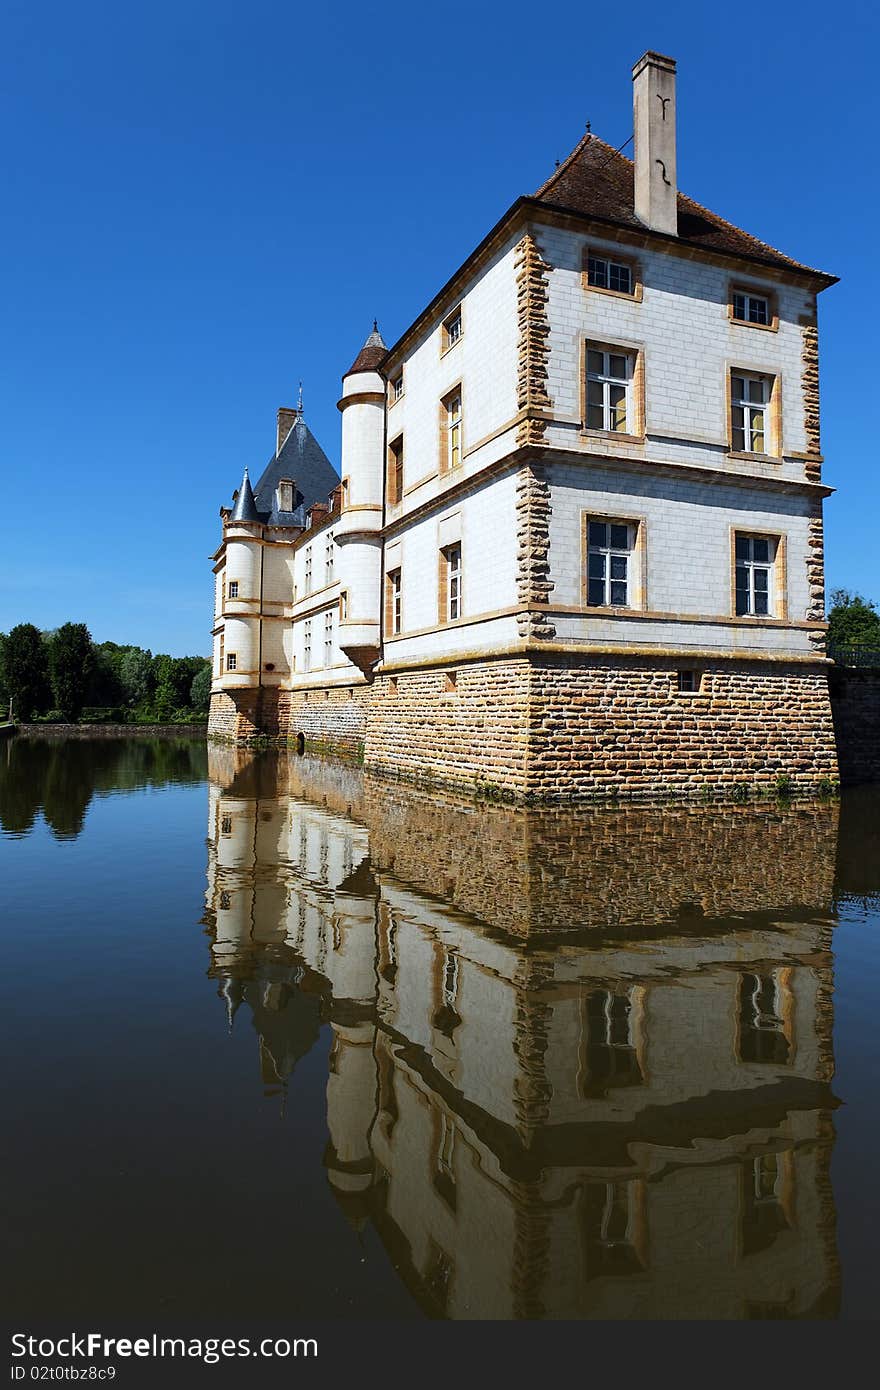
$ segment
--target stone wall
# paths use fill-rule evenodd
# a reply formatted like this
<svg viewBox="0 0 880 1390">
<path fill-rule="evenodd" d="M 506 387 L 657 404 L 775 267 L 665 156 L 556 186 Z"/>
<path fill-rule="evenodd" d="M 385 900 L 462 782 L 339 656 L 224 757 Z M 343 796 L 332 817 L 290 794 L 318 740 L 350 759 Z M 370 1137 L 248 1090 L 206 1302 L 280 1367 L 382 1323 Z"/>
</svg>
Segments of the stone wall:
<svg viewBox="0 0 880 1390">
<path fill-rule="evenodd" d="M 704 660 L 697 671 L 699 693 L 679 693 L 676 680 L 682 657 L 582 657 L 543 653 L 380 675 L 370 687 L 274 693 L 266 690 L 261 712 L 249 694 L 212 697 L 210 736 L 245 743 L 262 736 L 361 759 L 377 773 L 517 799 L 553 802 L 597 799 L 648 800 L 672 796 L 718 800 L 746 800 L 784 790 L 796 795 L 811 795 L 837 781 L 837 762 L 825 665 Z"/>
<path fill-rule="evenodd" d="M 773 791 L 779 778 L 787 778 L 793 793 L 814 794 L 820 781 L 837 782 L 837 764 L 825 666 L 728 660 L 697 663 L 700 693 L 679 693 L 675 676 L 683 657 L 658 658 L 616 657 L 579 661 L 549 654 L 534 658 L 530 670 L 531 731 L 527 788 L 537 799 L 584 799 L 616 792 L 621 798 L 648 799 L 665 793 L 726 799 Z"/>
<path fill-rule="evenodd" d="M 367 724 L 367 711 L 371 698 L 370 688 L 343 688 L 304 691 L 283 692 L 280 700 L 279 734 L 305 749 L 317 750 L 360 759 L 363 753 Z"/>
<path fill-rule="evenodd" d="M 527 794 L 526 759 L 528 740 L 528 661 L 523 659 L 472 662 L 445 670 L 435 668 L 405 672 L 398 677 L 380 676 L 373 685 L 364 759 L 366 765 L 382 773 L 473 788 L 489 782 L 519 797 Z"/>
<path fill-rule="evenodd" d="M 841 780 L 845 785 L 880 781 L 880 669 L 865 669 L 833 667 L 830 676 L 831 703 L 836 738 Z"/>
</svg>

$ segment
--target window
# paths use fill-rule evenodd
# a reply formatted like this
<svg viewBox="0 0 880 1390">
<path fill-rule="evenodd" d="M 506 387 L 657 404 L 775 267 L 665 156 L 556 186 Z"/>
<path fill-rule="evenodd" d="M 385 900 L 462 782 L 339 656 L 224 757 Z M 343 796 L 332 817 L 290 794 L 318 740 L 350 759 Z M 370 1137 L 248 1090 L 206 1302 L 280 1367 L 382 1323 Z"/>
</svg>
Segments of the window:
<svg viewBox="0 0 880 1390">
<path fill-rule="evenodd" d="M 628 295 L 633 294 L 633 276 L 630 264 L 614 261 L 591 253 L 588 257 L 588 284 L 593 287 L 605 289 Z"/>
<path fill-rule="evenodd" d="M 221 820 L 221 834 L 224 836 L 230 836 L 232 833 L 232 819 L 231 815 L 224 815 Z"/>
<path fill-rule="evenodd" d="M 701 676 L 699 672 L 693 669 L 683 669 L 677 671 L 677 688 L 680 693 L 699 693 L 701 685 Z"/>
<path fill-rule="evenodd" d="M 587 602 L 589 606 L 603 606 L 630 607 L 630 563 L 635 527 L 629 523 L 591 520 L 587 524 Z"/>
<path fill-rule="evenodd" d="M 329 610 L 325 613 L 324 626 L 324 667 L 329 669 L 333 664 L 333 637 L 334 617 L 333 610 Z"/>
<path fill-rule="evenodd" d="M 766 327 L 774 326 L 775 315 L 769 297 L 742 289 L 733 289 L 731 299 L 731 316 L 736 322 Z"/>
<path fill-rule="evenodd" d="M 445 621 L 453 622 L 462 616 L 462 553 L 461 544 L 457 543 L 446 548 L 444 553 L 446 574 L 446 608 Z"/>
<path fill-rule="evenodd" d="M 767 377 L 733 372 L 731 376 L 731 418 L 732 428 L 731 445 L 734 452 L 763 454 L 769 452 L 769 427 L 768 412 L 771 382 Z"/>
<path fill-rule="evenodd" d="M 402 396 L 404 392 L 403 373 L 402 370 L 396 377 L 392 379 L 390 386 L 391 392 L 391 398 L 392 404 L 397 402 Z"/>
<path fill-rule="evenodd" d="M 234 599 L 238 598 L 239 590 L 239 581 L 230 581 L 228 587 L 228 599 Z"/>
<path fill-rule="evenodd" d="M 742 1173 L 741 1238 L 743 1255 L 748 1256 L 769 1248 L 781 1232 L 790 1228 L 786 1207 L 786 1172 L 788 1153 L 768 1152 L 755 1157 L 743 1165 Z"/>
<path fill-rule="evenodd" d="M 581 1212 L 585 1279 L 627 1276 L 638 1273 L 643 1267 L 640 1246 L 640 1184 L 632 1181 L 619 1180 L 608 1182 L 588 1182 L 582 1189 Z"/>
<path fill-rule="evenodd" d="M 445 399 L 444 403 L 446 418 L 446 429 L 445 470 L 451 470 L 459 466 L 462 460 L 462 404 L 461 391 L 457 390 Z"/>
<path fill-rule="evenodd" d="M 310 544 L 305 551 L 304 566 L 305 570 L 304 579 L 304 594 L 311 594 L 312 586 L 312 548 Z"/>
<path fill-rule="evenodd" d="M 432 1025 L 448 1039 L 453 1040 L 454 1033 L 461 1023 L 461 1017 L 458 1010 L 459 980 L 459 959 L 456 953 L 448 947 L 441 947 L 441 958 L 440 984 L 438 1004 L 432 1018 Z"/>
<path fill-rule="evenodd" d="M 304 621 L 304 633 L 303 640 L 304 644 L 303 655 L 303 669 L 307 672 L 311 670 L 312 629 L 312 622 L 311 619 Z"/>
<path fill-rule="evenodd" d="M 327 537 L 325 549 L 325 584 L 329 585 L 334 581 L 334 574 L 335 547 L 333 534 L 331 532 Z"/>
<path fill-rule="evenodd" d="M 398 635 L 402 629 L 402 571 L 398 568 L 388 573 L 386 577 L 387 627 L 392 635 Z"/>
<path fill-rule="evenodd" d="M 388 487 L 389 501 L 393 506 L 401 501 L 403 494 L 404 462 L 403 443 L 402 435 L 389 444 L 388 465 Z"/>
<path fill-rule="evenodd" d="M 339 610 L 340 622 L 343 623 L 348 620 L 348 591 L 342 591 L 339 600 Z"/>
<path fill-rule="evenodd" d="M 584 1037 L 581 1071 L 583 1093 L 588 1096 L 605 1095 L 609 1088 L 641 1084 L 642 1078 L 635 1045 L 634 1008 L 630 993 L 617 993 L 604 989 L 591 991 L 586 997 Z"/>
<path fill-rule="evenodd" d="M 443 321 L 441 332 L 441 350 L 446 351 L 454 346 L 462 338 L 463 329 L 461 308 L 459 307 Z"/>
<path fill-rule="evenodd" d="M 236 671 L 237 659 L 236 653 L 231 652 L 226 654 L 226 670 L 229 672 Z"/>
<path fill-rule="evenodd" d="M 779 1066 L 789 1063 L 790 1043 L 785 1029 L 782 985 L 777 972 L 764 975 L 747 973 L 740 977 L 738 1052 L 740 1061 L 748 1063 L 769 1063 Z"/>
<path fill-rule="evenodd" d="M 634 414 L 632 401 L 633 355 L 626 352 L 587 347 L 587 379 L 586 424 L 588 429 L 628 433 L 634 433 Z"/>
<path fill-rule="evenodd" d="M 433 1185 L 435 1189 L 453 1212 L 457 1209 L 456 1192 L 455 1161 L 456 1125 L 443 1111 L 435 1116 L 435 1143 Z"/>
<path fill-rule="evenodd" d="M 735 613 L 740 616 L 767 616 L 771 613 L 772 599 L 771 578 L 776 542 L 772 537 L 737 534 L 735 538 Z"/>
</svg>

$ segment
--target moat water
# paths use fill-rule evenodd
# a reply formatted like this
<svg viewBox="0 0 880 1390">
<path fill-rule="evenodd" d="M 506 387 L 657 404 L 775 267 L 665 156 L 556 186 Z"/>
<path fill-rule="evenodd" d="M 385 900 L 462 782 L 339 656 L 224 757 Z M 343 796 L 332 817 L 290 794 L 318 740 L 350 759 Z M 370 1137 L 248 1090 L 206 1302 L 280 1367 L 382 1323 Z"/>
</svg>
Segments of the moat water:
<svg viewBox="0 0 880 1390">
<path fill-rule="evenodd" d="M 880 788 L 854 789 L 832 804 L 526 811 L 377 782 L 355 770 L 288 755 L 254 755 L 177 740 L 13 741 L 0 744 L 0 869 L 3 963 L 5 1309 L 18 1318 L 190 1318 L 420 1318 L 718 1319 L 875 1317 L 880 1133 Z"/>
</svg>

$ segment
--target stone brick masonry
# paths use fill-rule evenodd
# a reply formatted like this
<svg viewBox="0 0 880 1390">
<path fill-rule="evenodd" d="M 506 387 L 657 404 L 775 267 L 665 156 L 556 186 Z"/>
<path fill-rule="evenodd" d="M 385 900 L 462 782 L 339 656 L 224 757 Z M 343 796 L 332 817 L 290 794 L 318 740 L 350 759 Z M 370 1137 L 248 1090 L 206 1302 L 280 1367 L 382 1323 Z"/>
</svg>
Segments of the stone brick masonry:
<svg viewBox="0 0 880 1390">
<path fill-rule="evenodd" d="M 382 774 L 528 801 L 649 800 L 672 796 L 718 800 L 746 798 L 784 788 L 805 796 L 837 781 L 838 768 L 825 665 L 716 659 L 698 669 L 699 693 L 679 693 L 676 680 L 681 658 L 614 656 L 590 658 L 543 652 L 379 676 L 370 688 L 282 693 L 278 705 L 264 705 L 263 736 L 357 758 Z M 255 708 L 233 707 L 229 696 L 214 696 L 210 730 L 213 736 L 246 743 L 259 736 Z"/>
</svg>

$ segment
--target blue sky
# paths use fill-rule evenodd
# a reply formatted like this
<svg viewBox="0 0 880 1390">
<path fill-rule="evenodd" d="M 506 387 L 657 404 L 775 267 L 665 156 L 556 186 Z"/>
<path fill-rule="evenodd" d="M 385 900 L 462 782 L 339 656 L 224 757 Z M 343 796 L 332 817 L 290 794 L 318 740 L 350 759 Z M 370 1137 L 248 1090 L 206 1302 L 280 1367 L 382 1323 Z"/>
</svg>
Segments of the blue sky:
<svg viewBox="0 0 880 1390">
<path fill-rule="evenodd" d="M 0 566 L 0 631 L 26 619 L 48 628 L 68 619 L 87 621 L 96 640 L 130 641 L 174 654 L 209 651 L 212 595 L 209 556 L 218 542 L 218 506 L 229 499 L 246 463 L 258 473 L 273 451 L 275 408 L 293 403 L 302 378 L 307 420 L 335 464 L 339 448 L 338 382 L 377 315 L 387 342 L 393 341 L 518 194 L 533 191 L 579 139 L 585 124 L 617 147 L 631 134 L 631 64 L 648 47 L 678 58 L 679 184 L 691 196 L 797 258 L 843 277 L 820 301 L 825 478 L 840 491 L 827 505 L 827 580 L 880 599 L 876 521 L 880 499 L 876 453 L 878 255 L 876 54 L 880 23 L 868 7 L 771 2 L 742 14 L 701 4 L 633 3 L 610 13 L 583 4 L 451 3 L 440 8 L 336 4 L 332 7 L 155 0 L 148 6 L 6 0 L 0 15 L 0 106 L 5 194 L 2 210 L 0 448 L 6 517 Z"/>
</svg>

